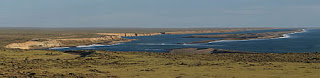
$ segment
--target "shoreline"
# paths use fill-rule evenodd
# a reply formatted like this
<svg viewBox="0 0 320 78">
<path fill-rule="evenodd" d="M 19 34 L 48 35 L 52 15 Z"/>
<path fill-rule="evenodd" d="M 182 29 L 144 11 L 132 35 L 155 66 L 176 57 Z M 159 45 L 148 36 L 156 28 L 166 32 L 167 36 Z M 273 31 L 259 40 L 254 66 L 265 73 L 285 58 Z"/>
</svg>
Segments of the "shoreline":
<svg viewBox="0 0 320 78">
<path fill-rule="evenodd" d="M 219 51 L 211 52 L 214 53 L 258 53 L 256 52 L 239 51 L 233 50 L 222 49 L 218 49 L 212 48 Z M 297 29 L 295 30 L 288 30 L 290 31 L 294 31 L 301 30 L 301 32 L 296 32 L 283 34 L 283 36 L 284 37 L 273 38 L 268 38 L 271 39 L 277 39 L 285 37 L 285 38 L 289 38 L 285 36 L 284 35 L 289 34 L 302 33 L 307 31 L 304 29 Z M 90 45 L 78 46 L 75 47 L 93 47 L 106 46 L 110 46 L 110 45 L 98 45 L 92 44 L 94 45 Z M 249 41 L 247 40 L 219 40 L 221 41 L 216 41 L 214 42 L 210 41 L 209 43 L 221 42 L 230 41 Z M 266 40 L 264 39 L 249 39 L 252 40 Z M 175 49 L 169 49 L 170 51 L 168 52 L 171 52 L 173 50 L 177 50 Z M 176 48 L 179 49 L 189 49 L 187 48 Z M 117 44 L 111 44 L 111 46 L 113 45 L 119 45 Z M 287 32 L 289 31 L 285 31 L 283 32 Z M 209 49 L 211 48 L 206 48 Z"/>
<path fill-rule="evenodd" d="M 118 45 L 124 42 L 120 41 L 121 42 L 113 41 L 109 41 L 107 42 L 97 43 L 86 45 L 69 46 L 55 47 L 40 48 L 40 49 L 45 50 L 54 50 L 68 48 L 73 47 L 77 47 L 82 48 L 80 47 L 87 48 L 94 47 L 103 46 L 107 46 Z M 254 52 L 250 52 L 240 51 L 228 50 L 224 49 L 220 49 L 217 51 L 213 53 L 256 53 Z M 301 32 L 295 32 L 291 33 L 285 33 L 288 34 L 303 33 Z M 39 48 L 33 48 L 35 50 L 39 50 Z M 259 39 L 249 39 L 252 40 L 261 40 Z M 302 29 L 303 32 L 305 32 L 305 29 Z M 233 41 L 231 40 L 224 40 L 227 41 Z M 129 40 L 128 42 L 132 41 L 133 40 Z M 181 48 L 179 49 L 183 49 L 185 48 Z M 171 49 L 169 52 L 172 51 Z M 117 35 L 112 35 L 115 36 Z M 233 40 L 236 41 L 238 40 Z M 283 35 L 285 35 L 284 33 Z M 123 39 L 125 39 L 124 37 Z M 223 41 L 222 39 L 221 41 Z M 215 50 L 217 50 L 216 48 Z M 105 45 L 106 44 L 108 45 Z"/>
<path fill-rule="evenodd" d="M 106 44 L 110 45 L 123 42 L 129 42 L 133 40 L 124 38 L 122 37 L 126 36 L 130 37 L 137 36 L 149 36 L 165 34 L 182 34 L 201 33 L 211 33 L 232 32 L 239 31 L 258 30 L 263 30 L 276 29 L 280 29 L 278 28 L 248 28 L 244 29 L 240 28 L 235 28 L 233 29 L 213 29 L 205 30 L 207 29 L 201 30 L 187 30 L 168 32 L 169 31 L 164 32 L 150 33 L 128 33 L 130 34 L 124 33 L 116 33 L 118 34 L 113 33 L 109 34 L 105 34 L 104 37 L 94 38 L 89 37 L 85 38 L 74 38 L 68 39 L 70 38 L 60 39 L 49 39 L 49 38 L 43 41 L 31 40 L 27 40 L 26 42 L 18 43 L 11 43 L 4 46 L 6 48 L 28 49 L 45 49 L 63 47 L 74 47 L 86 45 L 87 46 L 92 46 L 92 44 Z M 94 33 L 101 36 L 104 34 L 98 33 Z"/>
</svg>

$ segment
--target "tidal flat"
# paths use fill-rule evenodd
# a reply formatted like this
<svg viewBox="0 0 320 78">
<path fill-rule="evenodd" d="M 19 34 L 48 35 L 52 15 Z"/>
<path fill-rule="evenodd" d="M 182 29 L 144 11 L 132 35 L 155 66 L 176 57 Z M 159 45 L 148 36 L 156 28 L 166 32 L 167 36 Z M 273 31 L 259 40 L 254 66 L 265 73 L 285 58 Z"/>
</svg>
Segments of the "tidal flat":
<svg viewBox="0 0 320 78">
<path fill-rule="evenodd" d="M 118 78 L 134 77 L 173 78 L 171 77 L 180 78 L 188 77 L 213 78 L 231 78 L 238 77 L 251 78 L 280 77 L 303 78 L 315 78 L 320 77 L 320 53 L 316 52 L 294 53 L 213 53 L 192 53 L 187 52 L 167 53 L 143 52 L 126 52 L 116 51 L 94 50 L 75 50 L 67 51 L 45 50 L 20 49 L 6 48 L 5 46 L 12 43 L 23 43 L 29 41 L 43 42 L 52 39 L 60 39 L 95 38 L 105 36 L 96 33 L 149 33 L 160 32 L 189 31 L 218 30 L 222 29 L 135 29 L 95 29 L 75 29 L 71 28 L 67 29 L 52 29 L 42 28 L 38 29 L 30 28 L 3 28 L 0 32 L 1 49 L 0 52 L 0 77 L 83 77 L 87 78 L 96 77 L 109 77 Z M 76 41 L 78 46 L 80 41 Z M 225 29 L 229 30 L 230 28 Z"/>
</svg>

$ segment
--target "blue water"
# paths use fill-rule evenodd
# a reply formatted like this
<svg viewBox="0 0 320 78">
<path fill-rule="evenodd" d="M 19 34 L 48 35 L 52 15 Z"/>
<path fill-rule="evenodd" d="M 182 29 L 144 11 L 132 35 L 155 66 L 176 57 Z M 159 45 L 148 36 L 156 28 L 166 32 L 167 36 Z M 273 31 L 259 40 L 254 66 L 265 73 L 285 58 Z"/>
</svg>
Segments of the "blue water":
<svg viewBox="0 0 320 78">
<path fill-rule="evenodd" d="M 214 40 L 219 38 L 183 38 L 193 35 L 209 35 L 220 34 L 243 33 L 260 33 L 265 32 L 282 31 L 291 30 L 289 29 L 274 29 L 272 30 L 258 30 L 246 31 L 226 33 L 216 33 L 194 34 L 189 34 L 167 35 L 146 36 L 138 37 L 126 37 L 124 38 L 133 39 L 138 39 L 136 40 L 131 42 L 121 43 L 116 45 L 96 46 L 78 47 L 60 48 L 54 49 L 57 50 L 61 50 L 59 51 L 68 50 L 98 50 L 121 51 L 135 51 L 158 52 L 167 52 L 171 50 L 169 49 L 186 48 L 213 48 L 226 49 L 242 51 L 261 52 L 275 53 L 298 52 L 311 52 L 320 51 L 320 29 L 307 29 L 307 32 L 302 33 L 290 34 L 290 38 L 270 39 L 255 40 L 241 41 L 237 41 L 215 42 L 211 43 L 193 44 L 182 44 L 180 43 L 185 43 L 197 41 L 210 40 Z"/>
</svg>

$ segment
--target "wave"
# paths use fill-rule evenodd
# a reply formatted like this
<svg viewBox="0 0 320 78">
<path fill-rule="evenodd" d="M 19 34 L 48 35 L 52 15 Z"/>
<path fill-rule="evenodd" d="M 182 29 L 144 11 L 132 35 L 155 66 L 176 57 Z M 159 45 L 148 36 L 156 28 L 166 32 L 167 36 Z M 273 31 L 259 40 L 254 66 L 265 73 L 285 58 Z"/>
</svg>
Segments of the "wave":
<svg viewBox="0 0 320 78">
<path fill-rule="evenodd" d="M 49 48 L 49 50 L 62 49 L 71 48 L 69 47 L 56 47 L 52 48 Z"/>
<path fill-rule="evenodd" d="M 292 37 L 289 35 L 300 33 L 304 33 L 308 31 L 306 29 L 302 29 L 302 31 L 300 32 L 296 32 L 284 34 L 283 33 L 282 37 L 276 38 L 270 38 L 273 39 L 277 39 L 288 38 Z"/>
<path fill-rule="evenodd" d="M 288 38 L 292 37 L 288 34 L 283 34 L 282 37 L 276 38 L 270 38 L 273 39 L 278 39 L 281 38 L 279 39 L 284 38 Z"/>
<path fill-rule="evenodd" d="M 209 43 L 213 43 L 226 42 L 230 42 L 243 41 L 250 41 L 248 40 L 220 40 L 218 41 L 207 42 Z"/>
<path fill-rule="evenodd" d="M 116 44 L 106 45 L 103 46 L 111 46 L 123 44 L 124 43 L 117 43 Z"/>
<path fill-rule="evenodd" d="M 201 44 L 188 44 L 185 43 L 181 45 L 192 46 L 197 46 Z"/>
<path fill-rule="evenodd" d="M 180 44 L 173 44 L 161 43 L 136 43 L 139 45 L 182 45 Z"/>
<path fill-rule="evenodd" d="M 105 45 L 97 44 L 87 45 L 75 46 L 80 48 L 89 47 L 97 47 L 110 46 L 119 45 L 124 43 L 117 43 L 115 44 Z"/>
<path fill-rule="evenodd" d="M 98 47 L 111 46 L 123 44 L 124 43 L 118 43 L 114 44 L 108 45 L 94 44 L 90 45 L 84 45 L 76 46 L 77 48 L 90 49 L 94 49 L 91 47 Z M 55 47 L 53 48 L 49 48 L 49 50 L 63 49 L 71 48 L 69 47 Z"/>
<path fill-rule="evenodd" d="M 79 48 L 84 47 L 88 47 L 101 46 L 106 46 L 104 45 L 97 44 L 94 44 L 90 45 L 86 45 L 76 46 L 77 47 L 81 47 Z"/>
<path fill-rule="evenodd" d="M 166 45 L 171 45 L 184 46 L 224 46 L 222 45 L 212 45 L 198 44 L 185 44 L 187 43 L 179 44 L 174 44 L 160 43 L 137 43 L 140 45 L 149 45 L 153 46 Z"/>
<path fill-rule="evenodd" d="M 266 39 L 250 39 L 248 40 L 222 40 L 209 42 L 207 43 L 212 43 L 225 42 L 231 42 L 244 41 L 242 42 L 247 41 L 260 40 L 268 40 Z"/>
</svg>

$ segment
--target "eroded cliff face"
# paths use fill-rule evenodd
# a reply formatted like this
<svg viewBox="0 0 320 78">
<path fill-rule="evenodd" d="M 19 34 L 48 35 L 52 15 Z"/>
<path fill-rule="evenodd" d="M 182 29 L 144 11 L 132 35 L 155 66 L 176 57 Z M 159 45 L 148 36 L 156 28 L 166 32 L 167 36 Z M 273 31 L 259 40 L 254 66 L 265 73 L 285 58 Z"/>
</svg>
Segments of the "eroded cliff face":
<svg viewBox="0 0 320 78">
<path fill-rule="evenodd" d="M 12 43 L 8 45 L 4 46 L 7 48 L 11 48 L 26 49 L 39 49 L 43 48 L 60 47 L 66 47 L 82 45 L 87 45 L 99 43 L 110 43 L 125 42 L 132 41 L 128 39 L 124 39 L 120 37 L 122 36 L 104 36 L 106 37 L 92 38 L 82 38 L 66 39 L 49 39 L 46 41 L 29 41 L 22 43 Z"/>
<path fill-rule="evenodd" d="M 96 34 L 103 35 L 112 35 L 117 36 L 128 37 L 141 36 L 149 36 L 160 35 L 163 33 L 98 33 Z"/>
</svg>

